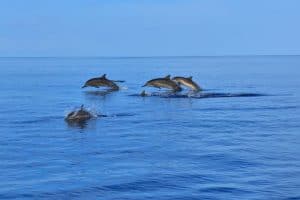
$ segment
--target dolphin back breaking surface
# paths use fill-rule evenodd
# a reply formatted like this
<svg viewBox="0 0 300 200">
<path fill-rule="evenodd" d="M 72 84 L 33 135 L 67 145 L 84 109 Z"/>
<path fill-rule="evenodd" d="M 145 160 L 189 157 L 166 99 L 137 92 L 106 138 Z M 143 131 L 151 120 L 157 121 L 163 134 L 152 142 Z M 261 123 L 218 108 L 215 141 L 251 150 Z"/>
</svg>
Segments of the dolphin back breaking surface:
<svg viewBox="0 0 300 200">
<path fill-rule="evenodd" d="M 76 109 L 67 114 L 67 117 L 66 115 L 65 120 L 68 122 L 72 122 L 70 123 L 75 122 L 75 123 L 78 122 L 84 122 L 92 118 L 96 117 L 97 116 L 88 110 L 84 108 L 84 105 L 81 105 L 80 109 Z"/>
</svg>

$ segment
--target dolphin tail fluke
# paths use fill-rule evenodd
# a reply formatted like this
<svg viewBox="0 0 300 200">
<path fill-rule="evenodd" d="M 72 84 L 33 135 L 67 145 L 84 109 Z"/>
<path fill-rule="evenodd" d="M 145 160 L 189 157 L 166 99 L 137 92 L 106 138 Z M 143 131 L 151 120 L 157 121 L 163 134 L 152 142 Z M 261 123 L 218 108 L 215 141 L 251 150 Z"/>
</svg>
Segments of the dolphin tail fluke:
<svg viewBox="0 0 300 200">
<path fill-rule="evenodd" d="M 182 87 L 179 86 L 177 87 L 172 91 L 177 92 L 178 92 L 182 91 Z"/>
<path fill-rule="evenodd" d="M 145 97 L 147 95 L 145 91 L 146 90 L 143 90 L 140 95 L 143 97 Z"/>
</svg>

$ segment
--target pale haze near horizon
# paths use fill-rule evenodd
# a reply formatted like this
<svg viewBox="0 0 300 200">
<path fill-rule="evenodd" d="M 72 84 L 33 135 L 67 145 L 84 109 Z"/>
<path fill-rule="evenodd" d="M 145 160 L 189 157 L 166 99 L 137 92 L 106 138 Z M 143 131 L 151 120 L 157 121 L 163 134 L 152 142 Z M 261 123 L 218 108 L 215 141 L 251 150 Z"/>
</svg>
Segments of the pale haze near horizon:
<svg viewBox="0 0 300 200">
<path fill-rule="evenodd" d="M 54 0 L 39 1 L 35 0 L 2 0 L 0 4 L 0 57 L 47 56 L 207 56 L 230 55 L 300 55 L 300 29 L 299 25 L 300 15 L 300 1 L 294 0 L 281 1 L 277 0 L 254 0 L 250 1 L 224 0 L 155 0 L 151 1 L 141 0 L 119 0 L 103 1 L 99 0 L 75 1 L 66 0 L 62 1 Z"/>
</svg>

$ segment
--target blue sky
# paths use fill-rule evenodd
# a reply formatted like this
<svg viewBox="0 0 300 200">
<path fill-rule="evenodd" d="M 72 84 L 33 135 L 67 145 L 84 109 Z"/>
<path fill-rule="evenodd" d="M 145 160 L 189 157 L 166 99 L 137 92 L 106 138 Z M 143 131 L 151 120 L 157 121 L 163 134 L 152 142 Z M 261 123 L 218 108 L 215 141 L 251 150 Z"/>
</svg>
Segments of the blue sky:
<svg viewBox="0 0 300 200">
<path fill-rule="evenodd" d="M 246 1 L 238 0 L 105 0 L 1 0 L 0 5 L 0 56 L 186 56 L 229 55 L 249 55 L 300 54 L 300 0 L 251 0 Z"/>
</svg>

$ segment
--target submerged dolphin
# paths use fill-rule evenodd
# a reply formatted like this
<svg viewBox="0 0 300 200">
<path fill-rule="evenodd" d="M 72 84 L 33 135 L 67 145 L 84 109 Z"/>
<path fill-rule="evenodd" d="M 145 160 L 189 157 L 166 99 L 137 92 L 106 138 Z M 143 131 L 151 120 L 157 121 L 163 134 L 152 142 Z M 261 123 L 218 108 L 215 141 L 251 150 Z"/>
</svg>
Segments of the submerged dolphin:
<svg viewBox="0 0 300 200">
<path fill-rule="evenodd" d="M 183 90 L 182 89 L 176 82 L 170 79 L 170 75 L 165 76 L 167 77 L 162 78 L 158 78 L 147 81 L 145 85 L 141 87 L 150 86 L 158 88 L 166 88 L 171 89 L 176 92 L 179 91 Z"/>
<path fill-rule="evenodd" d="M 93 115 L 85 109 L 84 110 L 84 105 L 81 105 L 81 108 L 78 110 L 70 112 L 65 119 L 68 122 L 84 122 L 94 117 L 93 116 Z"/>
<path fill-rule="evenodd" d="M 119 82 L 121 81 L 116 81 L 110 80 L 106 78 L 106 74 L 102 75 L 101 77 L 89 79 L 82 87 L 83 88 L 90 86 L 91 87 L 95 87 L 97 88 L 102 86 L 103 87 L 108 87 L 114 90 L 119 90 L 119 86 L 114 82 Z"/>
<path fill-rule="evenodd" d="M 175 77 L 171 79 L 179 84 L 185 85 L 186 86 L 192 89 L 192 90 L 197 92 L 202 90 L 202 88 L 196 83 L 192 80 L 192 76 L 188 77 Z"/>
</svg>

